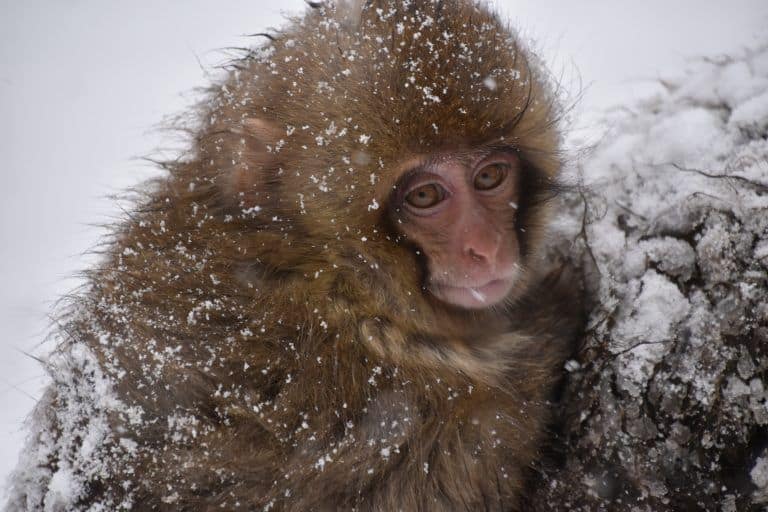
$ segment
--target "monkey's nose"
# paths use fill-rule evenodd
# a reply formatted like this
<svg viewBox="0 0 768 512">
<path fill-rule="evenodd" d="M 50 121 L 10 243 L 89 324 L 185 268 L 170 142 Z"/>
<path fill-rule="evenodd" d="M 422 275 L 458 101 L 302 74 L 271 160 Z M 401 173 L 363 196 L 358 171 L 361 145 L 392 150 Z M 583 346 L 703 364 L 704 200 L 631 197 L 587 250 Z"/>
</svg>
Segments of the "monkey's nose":
<svg viewBox="0 0 768 512">
<path fill-rule="evenodd" d="M 463 240 L 463 253 L 470 261 L 476 264 L 483 264 L 493 266 L 495 265 L 501 243 L 499 235 L 477 226 L 474 230 L 468 233 Z"/>
<path fill-rule="evenodd" d="M 485 243 L 479 243 L 469 244 L 465 246 L 465 253 L 471 261 L 480 264 L 489 265 L 493 265 L 496 259 L 498 248 L 498 244 L 489 240 Z"/>
</svg>

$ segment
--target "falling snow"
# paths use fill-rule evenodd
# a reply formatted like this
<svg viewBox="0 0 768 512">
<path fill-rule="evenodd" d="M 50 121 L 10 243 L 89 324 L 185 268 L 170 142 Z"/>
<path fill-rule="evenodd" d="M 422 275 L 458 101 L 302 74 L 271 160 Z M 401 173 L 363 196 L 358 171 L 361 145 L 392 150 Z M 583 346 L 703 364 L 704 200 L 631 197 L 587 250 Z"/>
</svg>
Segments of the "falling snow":
<svg viewBox="0 0 768 512">
<path fill-rule="evenodd" d="M 538 487 L 537 502 L 571 510 L 683 510 L 693 502 L 702 510 L 755 510 L 768 504 L 768 288 L 768 50 L 763 48 L 726 59 L 703 60 L 686 75 L 662 80 L 650 95 L 635 105 L 602 113 L 607 134 L 574 173 L 574 186 L 563 192 L 564 210 L 551 243 L 581 265 L 594 303 L 581 352 L 567 366 L 564 466 L 541 472 L 547 484 Z M 126 492 L 118 501 L 107 494 L 94 510 L 130 510 L 142 468 L 136 464 L 143 442 L 113 425 L 132 426 L 131 433 L 153 433 L 173 447 L 198 446 L 213 430 L 179 403 L 165 418 L 146 417 L 146 410 L 126 404 L 116 393 L 127 371 L 76 340 L 68 339 L 64 328 L 57 339 L 61 347 L 46 362 L 56 385 L 43 397 L 32 418 L 29 444 L 14 475 L 10 506 L 15 509 L 72 510 L 106 477 L 118 477 Z M 175 318 L 142 317 L 148 331 L 174 332 L 216 322 L 237 325 L 213 341 L 201 338 L 185 346 L 175 339 L 150 338 L 140 358 L 148 389 L 169 373 L 190 380 L 183 351 L 194 352 L 196 376 L 224 406 L 208 413 L 227 425 L 248 413 L 281 444 L 300 439 L 308 447 L 317 446 L 316 411 L 300 411 L 293 425 L 274 424 L 271 415 L 280 405 L 270 397 L 220 383 L 210 376 L 249 372 L 288 386 L 304 378 L 301 373 L 279 372 L 281 361 L 259 361 L 258 368 L 242 361 L 227 368 L 225 351 L 239 340 L 252 341 L 281 323 L 280 312 L 269 311 L 244 328 L 243 317 L 223 290 L 217 299 L 197 299 L 198 290 L 188 287 L 187 308 Z M 138 332 L 131 332 L 131 306 L 141 302 L 141 290 L 124 297 L 115 290 L 115 302 L 100 301 L 65 317 L 90 335 L 107 355 L 131 351 Z M 340 424 L 342 429 L 370 433 L 365 440 L 346 436 L 337 444 L 359 442 L 383 460 L 398 456 L 413 416 L 408 404 L 387 397 L 371 404 L 381 421 L 361 426 L 350 420 Z M 371 154 L 359 151 L 305 178 L 309 186 L 294 199 L 302 215 L 320 198 L 332 194 L 336 174 L 372 162 Z M 345 136 L 373 149 L 381 134 L 358 133 L 352 118 L 325 122 L 305 146 L 330 147 Z M 179 239 L 173 249 L 189 272 L 215 289 L 223 280 L 207 266 L 209 255 L 186 247 L 190 240 Z M 415 62 L 415 69 L 403 86 L 419 92 L 423 105 L 433 109 L 448 101 L 443 88 L 422 82 Z M 335 445 L 326 452 L 308 450 L 306 467 L 322 472 L 340 462 Z M 493 94 L 505 80 L 522 80 L 519 70 L 509 70 L 504 76 L 475 76 L 478 94 Z M 281 216 L 262 217 L 262 206 L 252 205 L 226 214 L 226 222 L 281 221 Z M 375 394 L 394 370 L 371 365 L 359 381 Z M 269 339 L 287 360 L 302 357 L 294 339 Z M 125 246 L 118 254 L 117 270 L 125 270 L 124 260 L 141 256 L 141 248 Z M 259 287 L 259 275 L 248 268 L 235 269 L 251 289 Z M 338 94 L 332 82 L 309 85 L 322 97 Z M 270 61 L 272 49 L 255 54 L 273 74 L 281 69 Z M 178 280 L 182 269 L 173 267 L 157 278 L 164 283 Z M 195 227 L 203 230 L 211 213 L 194 210 Z M 173 402 L 172 390 L 163 390 L 150 400 Z M 457 59 L 472 62 L 474 49 L 463 46 Z M 171 506 L 181 498 L 173 488 L 161 500 Z M 359 182 L 374 189 L 377 175 L 365 173 Z M 315 329 L 328 330 L 328 323 L 316 309 Z M 287 138 L 312 127 L 283 126 Z M 371 247 L 375 233 L 357 234 L 355 239 Z M 364 197 L 368 212 L 381 208 L 371 195 Z M 164 222 L 139 228 L 166 234 Z M 428 461 L 415 465 L 415 473 L 431 474 Z M 425 32 L 435 20 L 425 17 L 418 29 Z M 120 287 L 122 274 L 101 285 Z M 349 80 L 354 71 L 345 67 L 336 73 Z M 278 154 L 288 143 L 283 138 L 271 149 Z M 239 155 L 227 155 L 228 165 L 237 167 Z M 464 392 L 447 388 L 448 401 Z M 233 94 L 224 84 L 219 93 L 226 99 Z M 297 42 L 290 38 L 281 44 L 292 49 Z M 199 188 L 191 182 L 184 187 L 192 194 Z M 352 63 L 360 57 L 351 52 L 344 57 Z M 340 416 L 349 406 L 343 402 L 335 413 Z M 478 290 L 471 290 L 477 300 L 486 300 Z M 307 273 L 321 281 L 323 272 Z M 331 362 L 313 358 L 318 367 Z M 430 125 L 437 135 L 442 126 Z"/>
</svg>

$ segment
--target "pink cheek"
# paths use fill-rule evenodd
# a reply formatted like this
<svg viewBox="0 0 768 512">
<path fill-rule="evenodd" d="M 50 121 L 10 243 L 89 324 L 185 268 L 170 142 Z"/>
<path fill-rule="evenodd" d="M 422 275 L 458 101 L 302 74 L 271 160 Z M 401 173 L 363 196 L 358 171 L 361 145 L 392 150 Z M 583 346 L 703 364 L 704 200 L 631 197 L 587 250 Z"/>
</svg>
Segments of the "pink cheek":
<svg viewBox="0 0 768 512">
<path fill-rule="evenodd" d="M 499 264 L 504 267 L 519 266 L 521 263 L 520 247 L 517 235 L 513 230 L 507 234 L 507 238 L 500 254 L 500 259 Z"/>
</svg>

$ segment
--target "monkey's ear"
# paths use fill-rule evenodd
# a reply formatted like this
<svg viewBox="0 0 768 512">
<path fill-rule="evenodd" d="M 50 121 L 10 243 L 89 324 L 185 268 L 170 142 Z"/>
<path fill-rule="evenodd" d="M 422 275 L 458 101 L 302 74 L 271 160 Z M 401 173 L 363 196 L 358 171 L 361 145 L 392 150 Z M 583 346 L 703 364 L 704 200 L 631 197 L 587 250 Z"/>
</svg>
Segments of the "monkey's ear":
<svg viewBox="0 0 768 512">
<path fill-rule="evenodd" d="M 264 207 L 269 199 L 268 186 L 280 166 L 280 157 L 279 152 L 283 132 L 274 124 L 259 118 L 246 118 L 237 126 L 230 128 L 223 138 L 217 160 L 219 177 L 224 204 L 229 207 L 248 209 L 258 206 Z"/>
</svg>

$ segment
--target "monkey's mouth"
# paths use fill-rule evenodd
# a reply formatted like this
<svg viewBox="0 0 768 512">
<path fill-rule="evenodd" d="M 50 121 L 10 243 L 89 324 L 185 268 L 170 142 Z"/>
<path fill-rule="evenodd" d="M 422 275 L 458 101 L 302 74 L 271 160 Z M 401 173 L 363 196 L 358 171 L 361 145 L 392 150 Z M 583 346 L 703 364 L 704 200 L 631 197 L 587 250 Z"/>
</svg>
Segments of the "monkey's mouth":
<svg viewBox="0 0 768 512">
<path fill-rule="evenodd" d="M 495 279 L 478 286 L 454 286 L 442 283 L 432 283 L 430 286 L 431 293 L 437 298 L 444 302 L 467 309 L 481 309 L 488 308 L 502 301 L 508 296 L 511 291 L 515 281 L 514 276 L 505 278 Z"/>
</svg>

